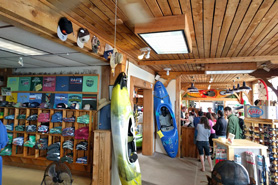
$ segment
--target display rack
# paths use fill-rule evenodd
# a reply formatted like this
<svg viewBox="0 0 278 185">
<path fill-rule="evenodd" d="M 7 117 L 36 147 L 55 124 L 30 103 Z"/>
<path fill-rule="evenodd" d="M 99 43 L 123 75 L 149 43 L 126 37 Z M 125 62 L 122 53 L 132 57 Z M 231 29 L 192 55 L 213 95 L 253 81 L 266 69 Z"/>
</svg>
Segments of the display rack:
<svg viewBox="0 0 278 185">
<path fill-rule="evenodd" d="M 276 158 L 278 152 L 277 147 L 278 146 L 277 141 L 278 141 L 276 137 L 278 134 L 278 120 L 270 119 L 250 118 L 245 118 L 244 120 L 245 124 L 245 128 L 244 128 L 246 139 L 257 143 L 262 144 L 268 147 L 268 154 L 270 161 L 271 166 L 270 171 L 270 175 L 271 179 L 270 180 L 271 184 L 278 184 L 278 171 L 277 162 L 278 158 Z"/>
<path fill-rule="evenodd" d="M 225 150 L 225 158 L 222 158 L 222 160 L 235 160 L 235 156 L 236 154 L 240 156 L 242 158 L 240 159 L 245 159 L 246 158 L 245 153 L 246 151 L 251 152 L 255 155 L 260 155 L 267 156 L 267 147 L 263 145 L 256 143 L 250 141 L 245 139 L 235 139 L 233 142 L 233 144 L 228 144 L 225 139 L 225 141 L 219 138 L 217 139 L 213 139 L 213 146 L 215 151 L 219 149 L 221 150 Z M 241 160 L 241 164 L 246 167 L 248 165 L 247 164 L 246 160 L 242 160 Z M 255 178 L 256 184 L 259 185 L 259 179 L 257 178 Z M 266 183 L 267 185 L 269 184 L 268 177 L 266 178 Z"/>
<path fill-rule="evenodd" d="M 73 155 L 73 163 L 67 165 L 73 170 L 80 171 L 91 172 L 93 147 L 93 129 L 96 122 L 97 124 L 97 111 L 87 110 L 61 109 L 51 109 L 29 108 L 0 107 L 0 111 L 4 111 L 4 116 L 2 119 L 3 124 L 6 125 L 13 122 L 14 123 L 14 127 L 13 131 L 8 131 L 8 133 L 13 133 L 13 138 L 23 136 L 26 143 L 30 135 L 36 136 L 36 140 L 43 138 L 48 138 L 48 146 L 56 142 L 60 142 L 60 156 L 61 158 L 72 151 Z M 36 130 L 36 132 L 15 131 L 15 126 L 25 124 L 25 126 L 30 125 L 36 125 L 38 129 L 42 122 L 34 121 L 29 121 L 25 119 L 17 119 L 18 114 L 26 114 L 26 118 L 31 115 L 41 113 L 50 113 L 49 130 L 54 127 L 59 126 L 63 129 L 69 127 L 75 127 L 75 130 L 82 127 L 89 126 L 89 136 L 87 140 L 80 140 L 70 136 L 63 136 L 59 134 L 41 133 Z M 47 150 L 41 150 L 29 147 L 12 145 L 12 152 L 11 156 L 3 156 L 5 162 L 15 162 L 32 165 L 46 166 L 53 161 L 46 160 Z M 62 121 L 63 122 L 51 122 L 51 116 L 56 112 L 62 112 L 63 118 L 68 117 L 75 116 L 75 122 L 71 123 Z M 67 139 L 74 139 L 74 146 L 73 151 L 67 149 L 63 149 L 62 144 Z M 85 114 L 89 114 L 89 124 L 78 123 L 76 118 Z M 82 141 L 88 141 L 88 150 L 76 150 L 76 145 Z M 77 158 L 87 156 L 87 164 L 76 163 Z M 15 116 L 14 120 L 8 120 L 4 117 L 12 114 L 16 115 Z"/>
</svg>

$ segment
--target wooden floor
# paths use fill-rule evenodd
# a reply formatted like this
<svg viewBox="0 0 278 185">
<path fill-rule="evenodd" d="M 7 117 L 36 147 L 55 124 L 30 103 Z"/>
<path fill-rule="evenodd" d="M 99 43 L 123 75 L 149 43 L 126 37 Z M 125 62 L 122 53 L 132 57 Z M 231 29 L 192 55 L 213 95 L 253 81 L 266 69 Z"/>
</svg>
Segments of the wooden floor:
<svg viewBox="0 0 278 185">
<path fill-rule="evenodd" d="M 197 159 L 191 158 L 173 159 L 163 154 L 156 153 L 150 157 L 139 154 L 139 161 L 141 169 L 142 175 L 142 184 L 145 185 L 198 185 L 207 184 L 206 175 L 210 175 L 208 165 L 206 161 L 206 172 L 202 172 L 198 169 L 202 168 L 200 163 Z M 3 185 L 40 185 L 45 171 L 29 169 L 3 165 Z M 92 179 L 84 177 L 73 176 L 74 181 L 73 185 L 90 185 Z"/>
</svg>

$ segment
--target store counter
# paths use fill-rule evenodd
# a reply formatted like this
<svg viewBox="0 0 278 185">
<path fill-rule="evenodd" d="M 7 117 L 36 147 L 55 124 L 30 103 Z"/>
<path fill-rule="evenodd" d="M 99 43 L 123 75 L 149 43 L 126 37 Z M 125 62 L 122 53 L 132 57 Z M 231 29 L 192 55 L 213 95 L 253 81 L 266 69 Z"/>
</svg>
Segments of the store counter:
<svg viewBox="0 0 278 185">
<path fill-rule="evenodd" d="M 187 157 L 198 158 L 198 153 L 196 145 L 194 143 L 194 138 L 195 128 L 182 126 L 181 129 L 182 136 L 181 145 L 182 150 L 181 155 L 181 157 Z"/>
</svg>

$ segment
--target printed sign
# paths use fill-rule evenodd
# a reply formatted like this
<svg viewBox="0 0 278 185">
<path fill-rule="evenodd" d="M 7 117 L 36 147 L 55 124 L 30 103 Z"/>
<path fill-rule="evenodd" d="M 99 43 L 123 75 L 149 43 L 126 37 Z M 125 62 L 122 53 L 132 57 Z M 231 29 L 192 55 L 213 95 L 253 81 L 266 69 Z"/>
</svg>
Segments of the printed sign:
<svg viewBox="0 0 278 185">
<path fill-rule="evenodd" d="M 40 93 L 30 93 L 29 97 L 29 101 L 30 103 L 35 102 L 41 103 L 42 101 L 42 94 Z"/>
<path fill-rule="evenodd" d="M 7 87 L 10 87 L 11 89 L 11 91 L 18 91 L 19 81 L 19 77 L 8 77 L 7 83 Z"/>
<path fill-rule="evenodd" d="M 83 90 L 81 91 L 86 92 L 97 92 L 98 82 L 98 76 L 84 76 L 83 79 Z"/>
<path fill-rule="evenodd" d="M 56 81 L 56 77 L 44 77 L 43 80 L 43 91 L 55 91 Z"/>
<path fill-rule="evenodd" d="M 69 108 L 73 103 L 78 103 L 79 104 L 79 108 L 82 108 L 82 94 L 69 94 L 68 97 L 68 104 Z"/>
<path fill-rule="evenodd" d="M 31 77 L 20 77 L 19 80 L 19 91 L 30 91 L 31 83 Z"/>
<path fill-rule="evenodd" d="M 1 95 L 4 96 L 11 96 L 11 88 L 9 87 L 2 87 L 1 90 Z"/>
<path fill-rule="evenodd" d="M 56 108 L 57 104 L 61 103 L 65 103 L 67 106 L 68 102 L 68 94 L 55 94 L 55 98 L 54 103 L 55 104 L 54 108 Z"/>
<path fill-rule="evenodd" d="M 69 91 L 82 91 L 83 77 L 81 76 L 75 76 L 77 77 L 73 76 L 75 77 L 70 77 L 69 80 Z"/>
<path fill-rule="evenodd" d="M 22 103 L 29 102 L 29 95 L 31 94 L 27 93 L 18 93 L 17 99 L 17 103 L 18 102 Z"/>
<path fill-rule="evenodd" d="M 10 102 L 17 103 L 17 93 L 11 93 L 11 96 L 7 96 L 6 99 L 6 101 Z"/>
<path fill-rule="evenodd" d="M 43 83 L 43 78 L 41 77 L 32 77 L 31 80 L 31 91 L 42 91 Z"/>
<path fill-rule="evenodd" d="M 257 118 L 263 115 L 264 112 L 263 111 L 261 108 L 253 106 L 251 106 L 247 109 L 247 113 L 250 117 L 255 118 Z"/>
</svg>

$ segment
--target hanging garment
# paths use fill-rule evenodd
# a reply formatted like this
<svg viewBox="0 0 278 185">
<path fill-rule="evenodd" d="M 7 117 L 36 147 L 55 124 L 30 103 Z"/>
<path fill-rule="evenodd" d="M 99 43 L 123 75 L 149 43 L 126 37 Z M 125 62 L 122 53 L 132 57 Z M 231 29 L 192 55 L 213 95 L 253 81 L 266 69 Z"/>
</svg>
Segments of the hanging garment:
<svg viewBox="0 0 278 185">
<path fill-rule="evenodd" d="M 257 180 L 256 164 L 255 159 L 255 154 L 251 152 L 246 151 L 245 153 L 246 155 L 246 168 L 249 174 L 249 177 L 252 177 L 256 182 Z"/>
<path fill-rule="evenodd" d="M 8 142 L 8 137 L 6 128 L 3 124 L 1 120 L 0 122 L 0 150 L 5 147 Z M 2 185 L 2 158 L 0 155 L 0 185 Z"/>
</svg>

